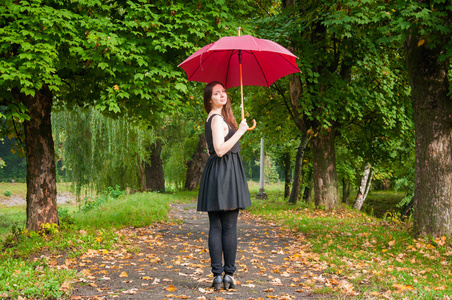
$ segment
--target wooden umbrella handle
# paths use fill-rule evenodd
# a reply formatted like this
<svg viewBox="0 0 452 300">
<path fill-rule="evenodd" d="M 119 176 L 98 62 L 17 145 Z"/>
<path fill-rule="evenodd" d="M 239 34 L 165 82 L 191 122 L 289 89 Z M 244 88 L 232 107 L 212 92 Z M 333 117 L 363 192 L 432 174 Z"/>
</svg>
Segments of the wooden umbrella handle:
<svg viewBox="0 0 452 300">
<path fill-rule="evenodd" d="M 255 119 L 252 120 L 253 124 L 252 127 L 248 128 L 248 131 L 250 131 L 254 129 L 255 129 L 256 125 L 256 123 Z"/>
<path fill-rule="evenodd" d="M 241 118 L 243 121 L 244 117 L 244 112 L 243 95 L 243 90 L 242 73 L 242 69 L 241 58 L 240 58 L 239 59 L 239 64 L 240 80 L 241 98 Z M 248 131 L 254 130 L 256 126 L 256 122 L 253 118 L 253 126 L 249 128 L 248 127 Z M 240 35 L 240 26 L 239 28 L 239 37 Z M 239 52 L 239 58 L 240 56 L 240 54 Z"/>
</svg>

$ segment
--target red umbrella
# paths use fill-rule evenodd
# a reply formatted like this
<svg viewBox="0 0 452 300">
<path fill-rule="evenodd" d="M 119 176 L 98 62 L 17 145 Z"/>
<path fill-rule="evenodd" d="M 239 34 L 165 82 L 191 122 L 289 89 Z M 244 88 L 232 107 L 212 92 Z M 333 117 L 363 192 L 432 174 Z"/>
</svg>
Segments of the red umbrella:
<svg viewBox="0 0 452 300">
<path fill-rule="evenodd" d="M 219 81 L 223 83 L 226 89 L 237 86 L 241 86 L 241 116 L 244 120 L 243 95 L 243 85 L 260 86 L 269 86 L 280 78 L 293 73 L 300 72 L 295 61 L 297 57 L 288 50 L 280 45 L 272 41 L 263 39 L 259 39 L 249 35 L 241 36 L 239 27 L 239 36 L 230 36 L 221 38 L 217 41 L 205 46 L 194 53 L 179 65 L 187 74 L 188 80 L 204 82 Z M 255 125 L 255 120 L 253 126 L 250 130 L 254 129 Z"/>
</svg>

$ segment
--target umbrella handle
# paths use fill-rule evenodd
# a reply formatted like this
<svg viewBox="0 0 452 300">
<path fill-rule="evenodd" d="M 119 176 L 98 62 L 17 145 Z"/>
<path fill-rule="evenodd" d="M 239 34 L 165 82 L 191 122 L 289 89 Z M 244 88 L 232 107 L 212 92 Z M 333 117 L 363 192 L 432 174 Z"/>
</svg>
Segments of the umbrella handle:
<svg viewBox="0 0 452 300">
<path fill-rule="evenodd" d="M 248 127 L 248 131 L 254 130 L 256 126 L 256 122 L 254 118 L 252 121 L 253 122 L 253 126 L 249 128 Z"/>
</svg>

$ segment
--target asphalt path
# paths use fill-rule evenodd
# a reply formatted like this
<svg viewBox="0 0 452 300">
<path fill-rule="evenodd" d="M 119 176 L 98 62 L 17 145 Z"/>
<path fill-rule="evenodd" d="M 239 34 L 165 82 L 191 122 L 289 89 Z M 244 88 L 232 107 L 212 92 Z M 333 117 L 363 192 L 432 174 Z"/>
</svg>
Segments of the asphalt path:
<svg viewBox="0 0 452 300">
<path fill-rule="evenodd" d="M 127 228 L 119 231 L 124 241 L 113 250 L 89 250 L 78 258 L 63 261 L 66 266 L 81 271 L 84 276 L 76 283 L 71 299 L 244 299 L 325 299 L 338 298 L 331 295 L 317 292 L 327 287 L 334 290 L 347 289 L 347 282 L 334 275 L 324 273 L 325 265 L 320 261 L 319 256 L 309 251 L 309 246 L 302 235 L 296 234 L 282 228 L 271 222 L 257 219 L 244 210 L 239 214 L 238 235 L 237 271 L 235 277 L 237 284 L 235 289 L 215 291 L 211 288 L 213 278 L 210 272 L 210 261 L 207 242 L 208 238 L 208 218 L 206 213 L 196 212 L 196 203 L 172 205 L 171 222 L 143 228 Z"/>
</svg>

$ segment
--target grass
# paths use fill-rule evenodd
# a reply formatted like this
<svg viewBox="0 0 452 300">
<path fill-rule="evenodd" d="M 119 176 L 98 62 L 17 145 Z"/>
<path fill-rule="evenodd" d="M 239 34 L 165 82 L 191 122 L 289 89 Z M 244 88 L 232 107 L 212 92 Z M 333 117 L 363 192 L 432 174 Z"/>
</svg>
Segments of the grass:
<svg viewBox="0 0 452 300">
<path fill-rule="evenodd" d="M 0 208 L 0 236 L 10 233 L 13 226 L 17 226 L 24 227 L 26 219 L 26 208 L 24 204 L 20 206 L 13 206 Z"/>
<path fill-rule="evenodd" d="M 39 232 L 27 232 L 24 228 L 25 212 L 24 207 L 16 207 L 0 208 L 0 215 L 5 216 L 4 223 L 17 222 L 11 228 L 8 234 L 0 235 L 0 299 L 7 298 L 29 297 L 37 299 L 56 299 L 69 298 L 71 293 L 71 282 L 75 281 L 79 275 L 71 269 L 57 269 L 53 267 L 52 257 L 61 255 L 68 259 L 78 256 L 90 249 L 114 249 L 122 237 L 115 230 L 131 226 L 141 227 L 150 225 L 158 222 L 165 222 L 168 218 L 169 204 L 177 202 L 191 202 L 196 200 L 196 192 L 183 192 L 175 194 L 145 193 L 129 195 L 123 195 L 116 198 L 104 196 L 100 198 L 91 200 L 92 204 L 99 201 L 100 205 L 88 205 L 77 207 L 73 205 L 59 206 L 60 222 L 60 227 L 50 226 L 46 229 Z"/>
<path fill-rule="evenodd" d="M 26 183 L 16 183 L 4 182 L 0 182 L 0 203 L 2 199 L 3 200 L 7 200 L 11 198 L 9 197 L 16 196 L 23 198 L 21 199 L 26 199 Z M 72 192 L 72 187 L 70 183 L 57 183 L 57 189 L 58 193 L 63 193 Z M 11 196 L 6 196 L 7 191 L 11 192 Z"/>
<path fill-rule="evenodd" d="M 254 200 L 249 212 L 265 220 L 270 220 L 290 229 L 293 233 L 301 233 L 314 258 L 312 262 L 317 264 L 327 273 L 339 275 L 353 284 L 354 297 L 358 299 L 443 299 L 452 294 L 452 273 L 451 269 L 452 243 L 448 237 L 414 239 L 411 233 L 412 221 L 401 222 L 396 214 L 387 214 L 384 220 L 344 207 L 332 212 L 325 211 L 303 203 L 288 205 L 283 199 L 283 187 L 277 184 L 264 186 L 269 200 Z M 69 298 L 71 293 L 71 283 L 79 277 L 73 270 L 56 270 L 50 260 L 58 253 L 66 258 L 76 257 L 90 249 L 114 249 L 122 238 L 115 229 L 132 226 L 141 227 L 158 222 L 168 221 L 169 204 L 177 202 L 192 202 L 196 200 L 197 191 L 167 194 L 151 193 L 124 195 L 117 198 L 108 197 L 91 200 L 78 207 L 74 205 L 59 206 L 61 226 L 57 228 L 50 227 L 38 233 L 29 233 L 24 230 L 25 207 L 0 208 L 2 224 L 17 222 L 16 226 L 10 227 L 8 234 L 0 235 L 0 298 L 28 297 L 33 298 Z M 369 195 L 370 199 L 393 202 L 402 195 L 391 193 L 376 193 Z M 250 192 L 254 196 L 259 189 L 259 184 L 250 183 Z M 335 293 L 334 289 L 323 288 L 318 294 Z"/>
<path fill-rule="evenodd" d="M 369 215 L 374 216 L 379 218 L 383 218 L 388 212 L 393 214 L 402 210 L 397 206 L 401 199 L 405 198 L 405 193 L 390 191 L 376 191 L 371 193 L 370 193 L 363 204 L 362 211 Z"/>
<path fill-rule="evenodd" d="M 321 262 L 326 265 L 325 272 L 341 275 L 352 282 L 357 299 L 450 299 L 445 297 L 452 294 L 452 274 L 451 269 L 452 243 L 449 237 L 427 238 L 414 239 L 412 233 L 412 221 L 401 222 L 396 214 L 386 214 L 386 219 L 379 219 L 351 209 L 346 207 L 330 212 L 318 209 L 303 203 L 295 206 L 287 204 L 282 198 L 279 192 L 266 191 L 270 199 L 266 201 L 254 201 L 250 212 L 263 218 L 280 224 L 293 231 L 304 235 L 311 251 L 318 254 Z M 389 198 L 400 197 L 400 195 L 389 194 Z M 374 198 L 378 197 L 385 198 L 383 194 L 379 193 Z"/>
</svg>

